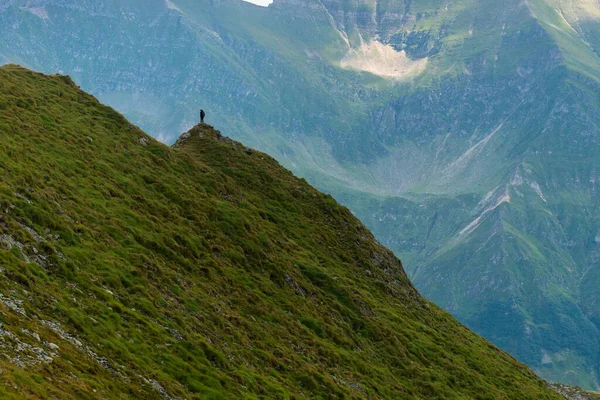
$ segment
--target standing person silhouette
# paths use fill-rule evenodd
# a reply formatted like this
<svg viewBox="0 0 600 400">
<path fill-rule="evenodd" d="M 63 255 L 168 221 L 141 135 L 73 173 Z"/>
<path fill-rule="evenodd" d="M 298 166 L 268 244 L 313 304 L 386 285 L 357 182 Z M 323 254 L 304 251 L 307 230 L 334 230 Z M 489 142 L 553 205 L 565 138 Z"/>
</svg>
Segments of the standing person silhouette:
<svg viewBox="0 0 600 400">
<path fill-rule="evenodd" d="M 206 115 L 205 111 L 202 108 L 200 111 L 200 115 L 201 123 L 204 123 L 204 119 Z"/>
</svg>

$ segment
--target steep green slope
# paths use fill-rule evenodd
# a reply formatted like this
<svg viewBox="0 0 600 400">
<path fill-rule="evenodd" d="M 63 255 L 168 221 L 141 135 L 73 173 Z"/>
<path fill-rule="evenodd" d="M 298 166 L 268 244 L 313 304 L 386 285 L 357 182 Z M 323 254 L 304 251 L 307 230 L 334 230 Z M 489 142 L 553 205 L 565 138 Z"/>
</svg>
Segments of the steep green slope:
<svg viewBox="0 0 600 400">
<path fill-rule="evenodd" d="M 217 121 L 229 135 L 276 157 L 280 162 L 347 205 L 374 233 L 376 237 L 407 262 L 407 273 L 419 291 L 546 378 L 592 388 L 600 388 L 600 318 L 598 314 L 600 272 L 600 204 L 597 197 L 600 166 L 599 30 L 600 8 L 596 0 L 277 0 L 267 9 L 236 0 L 108 0 L 6 0 L 0 3 L 0 62 L 14 61 L 47 72 L 63 71 L 160 140 L 170 142 L 195 124 L 200 106 L 208 110 L 208 121 Z"/>
<path fill-rule="evenodd" d="M 0 319 L 1 377 L 0 394 L 5 398 L 259 398 L 460 398 L 529 399 L 558 398 L 527 368 L 474 334 L 418 294 L 408 280 L 398 259 L 381 246 L 349 211 L 294 176 L 269 157 L 225 138 L 205 124 L 190 130 L 172 150 L 150 138 L 112 110 L 77 88 L 68 77 L 38 75 L 16 66 L 0 67 L 0 210 Z"/>
</svg>

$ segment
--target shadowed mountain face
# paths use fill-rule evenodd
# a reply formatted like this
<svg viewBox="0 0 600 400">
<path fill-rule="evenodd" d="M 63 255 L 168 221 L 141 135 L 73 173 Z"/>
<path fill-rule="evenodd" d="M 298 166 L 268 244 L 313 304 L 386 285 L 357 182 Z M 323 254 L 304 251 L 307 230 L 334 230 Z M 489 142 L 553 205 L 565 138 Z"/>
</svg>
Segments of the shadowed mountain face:
<svg viewBox="0 0 600 400">
<path fill-rule="evenodd" d="M 200 105 L 209 112 L 207 119 L 248 144 L 274 155 L 277 159 L 344 203 L 371 228 L 377 237 L 404 259 L 408 275 L 423 294 L 549 379 L 578 384 L 588 388 L 598 387 L 600 346 L 599 315 L 600 208 L 597 191 L 600 178 L 600 62 L 598 57 L 600 9 L 596 1 L 529 0 L 391 1 L 276 0 L 268 9 L 233 0 L 168 0 L 136 1 L 10 0 L 0 5 L 0 60 L 16 62 L 44 71 L 65 73 L 161 140 L 173 142 L 178 133 L 196 124 Z"/>
<path fill-rule="evenodd" d="M 312 398 L 450 399 L 486 397 L 501 399 L 556 399 L 560 397 L 524 365 L 458 323 L 453 317 L 417 294 L 394 253 L 382 247 L 350 211 L 280 166 L 274 159 L 222 136 L 209 125 L 200 124 L 180 137 L 173 149 L 155 141 L 114 111 L 79 89 L 68 77 L 40 75 L 16 66 L 0 67 L 0 168 L 0 334 L 1 398 L 169 399 Z"/>
</svg>

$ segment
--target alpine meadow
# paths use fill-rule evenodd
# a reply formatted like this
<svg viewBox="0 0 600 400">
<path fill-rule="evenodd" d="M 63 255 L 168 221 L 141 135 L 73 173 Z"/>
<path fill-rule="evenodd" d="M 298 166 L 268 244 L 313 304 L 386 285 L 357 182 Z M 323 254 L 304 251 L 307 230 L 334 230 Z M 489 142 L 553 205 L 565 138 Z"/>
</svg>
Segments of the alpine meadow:
<svg viewBox="0 0 600 400">
<path fill-rule="evenodd" d="M 0 231 L 0 335 L 2 393 L 15 398 L 205 398 L 531 399 L 592 396 L 568 385 L 600 390 L 600 3 L 596 0 L 276 0 L 265 8 L 242 0 L 0 0 Z M 198 124 L 200 107 L 206 111 L 206 124 Z"/>
</svg>

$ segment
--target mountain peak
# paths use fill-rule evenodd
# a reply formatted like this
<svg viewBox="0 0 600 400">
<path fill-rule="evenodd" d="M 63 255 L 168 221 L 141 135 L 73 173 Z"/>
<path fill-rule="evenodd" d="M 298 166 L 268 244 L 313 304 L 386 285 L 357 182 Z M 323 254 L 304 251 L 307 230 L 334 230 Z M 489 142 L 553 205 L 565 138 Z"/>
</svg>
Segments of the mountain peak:
<svg viewBox="0 0 600 400">
<path fill-rule="evenodd" d="M 180 135 L 176 142 L 174 143 L 172 147 L 180 147 L 184 145 L 188 140 L 194 136 L 210 139 L 217 140 L 222 140 L 223 136 L 220 131 L 216 130 L 213 126 L 205 123 L 199 123 L 192 128 L 188 131 Z"/>
</svg>

